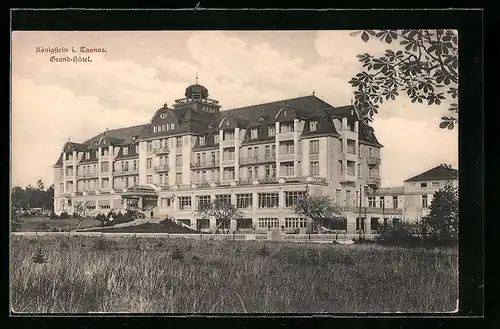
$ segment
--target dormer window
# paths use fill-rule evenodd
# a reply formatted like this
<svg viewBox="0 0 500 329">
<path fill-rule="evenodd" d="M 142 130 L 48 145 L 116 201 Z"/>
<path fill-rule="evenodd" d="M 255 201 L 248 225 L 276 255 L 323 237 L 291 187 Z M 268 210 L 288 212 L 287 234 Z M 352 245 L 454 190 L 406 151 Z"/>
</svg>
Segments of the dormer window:
<svg viewBox="0 0 500 329">
<path fill-rule="evenodd" d="M 293 132 L 294 128 L 293 123 L 283 123 L 281 124 L 280 125 L 280 132 L 282 133 Z"/>
<path fill-rule="evenodd" d="M 311 121 L 309 124 L 310 131 L 315 131 L 317 130 L 318 122 L 319 121 L 313 120 L 315 121 Z"/>
<path fill-rule="evenodd" d="M 218 133 L 215 133 L 214 136 L 214 144 L 218 144 L 219 142 L 219 137 L 220 137 Z"/>
<path fill-rule="evenodd" d="M 268 136 L 271 137 L 275 136 L 276 132 L 275 126 L 273 124 L 272 126 L 268 126 Z"/>
<path fill-rule="evenodd" d="M 153 133 L 157 133 L 158 132 L 156 124 L 154 127 L 153 125 Z"/>
<path fill-rule="evenodd" d="M 162 124 L 162 131 L 166 131 L 167 129 L 166 130 L 167 125 L 166 124 Z"/>
<path fill-rule="evenodd" d="M 85 159 L 90 159 L 90 152 L 86 152 L 85 155 Z"/>
<path fill-rule="evenodd" d="M 123 155 L 128 155 L 128 147 L 123 147 Z"/>
<path fill-rule="evenodd" d="M 199 145 L 202 146 L 206 144 L 206 137 L 204 136 L 199 136 Z"/>
<path fill-rule="evenodd" d="M 139 152 L 139 146 L 137 143 L 135 146 L 135 153 L 138 154 Z"/>
<path fill-rule="evenodd" d="M 234 138 L 234 131 L 230 130 L 232 131 L 224 131 L 224 140 L 233 140 Z"/>
<path fill-rule="evenodd" d="M 168 124 L 170 125 L 170 130 L 174 130 L 175 128 L 175 124 L 173 123 Z"/>
<path fill-rule="evenodd" d="M 254 129 L 251 129 L 251 139 L 257 139 L 258 134 L 258 130 L 256 128 L 252 128 Z"/>
<path fill-rule="evenodd" d="M 178 148 L 183 146 L 183 142 L 182 137 L 176 137 L 176 147 L 178 147 Z"/>
</svg>

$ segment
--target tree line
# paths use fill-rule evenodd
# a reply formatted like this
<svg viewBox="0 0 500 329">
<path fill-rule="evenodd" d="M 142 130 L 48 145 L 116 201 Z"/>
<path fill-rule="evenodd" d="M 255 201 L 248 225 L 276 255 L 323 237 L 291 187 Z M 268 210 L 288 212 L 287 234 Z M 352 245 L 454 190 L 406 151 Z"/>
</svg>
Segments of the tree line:
<svg viewBox="0 0 500 329">
<path fill-rule="evenodd" d="M 41 178 L 35 186 L 29 185 L 25 187 L 16 186 L 12 188 L 11 197 L 11 205 L 14 210 L 26 210 L 34 208 L 44 208 L 42 209 L 53 211 L 54 186 L 53 184 L 46 188 Z"/>
</svg>

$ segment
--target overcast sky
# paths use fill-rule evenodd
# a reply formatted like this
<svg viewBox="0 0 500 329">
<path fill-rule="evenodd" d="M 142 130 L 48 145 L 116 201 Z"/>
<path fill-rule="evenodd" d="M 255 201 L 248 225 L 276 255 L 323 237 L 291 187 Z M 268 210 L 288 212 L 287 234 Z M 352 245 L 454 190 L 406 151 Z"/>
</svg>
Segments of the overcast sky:
<svg viewBox="0 0 500 329">
<path fill-rule="evenodd" d="M 223 110 L 255 104 L 314 94 L 334 106 L 350 105 L 353 90 L 347 81 L 362 69 L 355 56 L 362 52 L 382 53 L 388 46 L 374 39 L 365 44 L 357 37 L 350 37 L 348 31 L 296 31 L 148 32 L 136 32 L 14 32 L 12 36 L 12 186 L 34 184 L 40 178 L 48 185 L 53 182 L 53 166 L 67 140 L 82 142 L 105 130 L 147 123 L 158 108 L 184 96 L 185 88 L 194 83 L 197 71 L 200 83 L 208 88 L 210 97 L 219 101 Z M 373 124 L 378 139 L 385 146 L 382 150 L 381 178 L 383 186 L 398 186 L 407 178 L 443 163 L 458 167 L 458 132 L 438 129 L 440 117 L 447 112 L 447 102 L 440 106 L 414 105 L 404 95 L 395 101 L 383 103 Z M 50 63 L 50 54 L 36 52 L 35 47 L 106 48 L 105 54 L 91 54 L 92 63 Z"/>
</svg>

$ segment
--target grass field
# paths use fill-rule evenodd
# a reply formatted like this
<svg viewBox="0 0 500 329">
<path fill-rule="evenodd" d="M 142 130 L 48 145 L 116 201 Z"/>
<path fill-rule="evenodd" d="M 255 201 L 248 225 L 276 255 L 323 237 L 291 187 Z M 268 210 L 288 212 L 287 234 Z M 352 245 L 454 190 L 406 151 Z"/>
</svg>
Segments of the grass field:
<svg viewBox="0 0 500 329">
<path fill-rule="evenodd" d="M 70 229 L 68 230 L 76 229 L 78 226 L 79 220 L 75 218 L 61 219 L 53 219 L 42 217 L 21 217 L 22 222 L 20 224 L 21 226 L 19 231 L 26 232 L 34 231 L 37 226 L 44 223 L 50 227 L 50 229 L 56 228 L 57 229 Z M 92 219 L 84 219 L 81 224 L 80 228 L 86 228 L 99 226 L 100 222 L 96 220 Z"/>
<path fill-rule="evenodd" d="M 454 311 L 458 297 L 458 249 L 417 249 L 368 245 L 301 244 L 248 241 L 204 241 L 154 238 L 32 237 L 13 236 L 11 241 L 11 305 L 14 312 L 141 312 L 208 313 L 329 312 L 425 312 Z M 40 247 L 47 263 L 38 263 L 31 260 Z M 265 244 L 267 252 L 261 251 Z"/>
</svg>

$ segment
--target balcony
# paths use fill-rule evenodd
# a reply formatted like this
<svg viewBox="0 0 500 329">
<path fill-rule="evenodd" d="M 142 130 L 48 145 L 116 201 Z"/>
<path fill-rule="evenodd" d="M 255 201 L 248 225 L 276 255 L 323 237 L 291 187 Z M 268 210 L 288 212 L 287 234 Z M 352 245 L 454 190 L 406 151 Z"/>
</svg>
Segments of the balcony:
<svg viewBox="0 0 500 329">
<path fill-rule="evenodd" d="M 284 176 L 286 177 L 281 177 L 279 180 L 280 183 L 287 183 L 298 182 L 302 182 L 303 180 L 303 178 L 296 176 Z"/>
<path fill-rule="evenodd" d="M 327 179 L 325 177 L 315 176 L 307 176 L 309 177 L 305 177 L 304 181 L 307 182 L 312 182 L 316 183 L 327 184 Z"/>
<path fill-rule="evenodd" d="M 75 173 L 73 172 L 69 172 L 71 173 L 67 173 L 65 176 L 66 179 L 69 180 L 73 180 L 75 177 Z"/>
<path fill-rule="evenodd" d="M 234 159 L 227 159 L 222 161 L 222 166 L 235 166 L 236 162 L 236 160 Z"/>
<path fill-rule="evenodd" d="M 221 166 L 218 160 L 215 161 L 209 161 L 195 162 L 190 164 L 191 168 L 195 168 L 199 169 L 204 168 L 213 168 Z"/>
<path fill-rule="evenodd" d="M 246 179 L 241 179 L 238 181 L 238 185 L 252 185 L 254 180 L 253 178 L 244 178 Z"/>
<path fill-rule="evenodd" d="M 165 146 L 166 147 L 155 148 L 153 151 L 153 153 L 157 155 L 163 154 L 167 154 L 171 151 L 170 150 L 169 148 Z"/>
<path fill-rule="evenodd" d="M 319 160 L 319 153 L 310 153 L 309 156 L 309 160 L 311 161 L 315 161 Z"/>
<path fill-rule="evenodd" d="M 362 217 L 365 213 L 367 214 L 371 214 L 390 215 L 402 215 L 403 213 L 403 209 L 386 208 L 372 207 L 361 207 L 361 209 Z M 359 212 L 360 208 L 356 207 L 354 211 L 355 212 Z"/>
<path fill-rule="evenodd" d="M 220 141 L 220 145 L 222 148 L 235 147 L 235 141 L 237 141 L 233 138 L 234 139 L 229 139 Z"/>
<path fill-rule="evenodd" d="M 276 155 L 266 155 L 264 156 L 260 156 L 244 157 L 240 157 L 239 161 L 240 165 L 250 164 L 254 164 L 271 163 L 276 161 Z"/>
<path fill-rule="evenodd" d="M 301 154 L 298 152 L 294 152 L 296 153 L 279 153 L 277 156 L 277 161 L 280 162 L 287 162 L 291 161 L 300 160 Z"/>
<path fill-rule="evenodd" d="M 367 184 L 372 185 L 380 185 L 381 183 L 381 181 L 380 177 L 367 177 Z"/>
<path fill-rule="evenodd" d="M 274 176 L 270 176 L 266 177 L 260 178 L 258 180 L 259 183 L 266 184 L 271 183 L 275 183 L 277 182 L 277 178 Z"/>
<path fill-rule="evenodd" d="M 356 177 L 353 172 L 352 174 L 345 174 L 341 175 L 340 179 L 340 183 L 355 183 L 357 181 L 357 177 Z"/>
<path fill-rule="evenodd" d="M 87 172 L 83 173 L 78 173 L 77 179 L 81 179 L 98 178 L 98 173 L 96 172 Z"/>
<path fill-rule="evenodd" d="M 381 161 L 381 158 L 378 156 L 371 156 L 367 158 L 366 163 L 371 166 L 378 165 L 380 165 Z"/>
<path fill-rule="evenodd" d="M 155 166 L 154 169 L 155 172 L 165 172 L 170 170 L 169 166 L 168 164 L 164 164 L 164 165 Z"/>
<path fill-rule="evenodd" d="M 113 172 L 113 176 L 121 176 L 134 175 L 138 175 L 139 173 L 138 169 L 134 169 L 136 170 L 117 170 Z"/>
<path fill-rule="evenodd" d="M 295 136 L 295 132 L 293 131 L 289 131 L 291 132 L 284 132 L 276 134 L 276 139 L 280 141 L 291 140 L 293 140 Z"/>
</svg>

